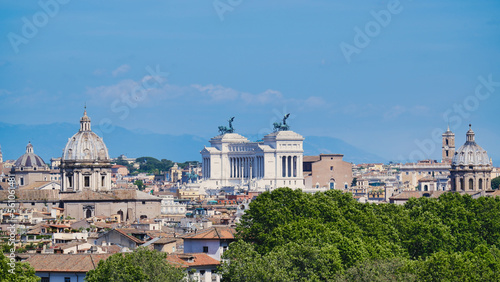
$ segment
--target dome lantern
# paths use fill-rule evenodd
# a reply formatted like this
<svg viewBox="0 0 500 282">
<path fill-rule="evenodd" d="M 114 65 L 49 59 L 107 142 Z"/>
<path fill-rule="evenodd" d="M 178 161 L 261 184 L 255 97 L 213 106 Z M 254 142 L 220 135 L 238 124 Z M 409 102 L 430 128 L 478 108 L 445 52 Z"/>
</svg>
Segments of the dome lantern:
<svg viewBox="0 0 500 282">
<path fill-rule="evenodd" d="M 84 113 L 83 117 L 80 120 L 80 131 L 91 131 L 91 121 L 89 117 L 87 115 L 86 109 L 85 108 Z"/>
</svg>

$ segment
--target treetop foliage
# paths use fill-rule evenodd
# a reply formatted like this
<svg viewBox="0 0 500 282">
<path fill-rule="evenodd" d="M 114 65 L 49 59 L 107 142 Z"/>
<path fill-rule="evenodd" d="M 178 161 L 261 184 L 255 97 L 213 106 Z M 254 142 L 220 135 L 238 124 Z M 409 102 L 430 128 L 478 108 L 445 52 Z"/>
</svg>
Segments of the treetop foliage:
<svg viewBox="0 0 500 282">
<path fill-rule="evenodd" d="M 167 262 L 166 258 L 167 254 L 159 252 L 155 250 L 151 251 L 146 248 L 140 247 L 133 252 L 129 253 L 118 253 L 111 256 L 106 260 L 101 260 L 96 269 L 88 272 L 84 280 L 89 282 L 126 281 L 157 281 L 174 282 L 181 281 L 187 276 L 183 269 L 172 266 Z"/>
<path fill-rule="evenodd" d="M 385 204 L 363 204 L 356 201 L 351 194 L 344 194 L 335 190 L 312 194 L 286 188 L 264 193 L 251 202 L 237 229 L 238 242 L 232 243 L 225 255 L 231 262 L 223 265 L 221 271 L 226 281 L 262 281 L 261 277 L 271 281 L 445 281 L 453 281 L 452 277 L 462 277 L 464 281 L 475 281 L 479 280 L 500 281 L 500 253 L 496 246 L 500 246 L 500 198 L 482 197 L 478 199 L 456 193 L 445 193 L 437 199 L 431 198 L 410 199 L 405 205 Z M 380 273 L 370 270 L 379 267 Z M 371 278 L 367 280 L 361 279 L 363 275 Z"/>
<path fill-rule="evenodd" d="M 135 162 L 141 166 L 137 169 L 134 168 L 132 164 L 130 164 L 126 161 L 122 160 L 117 160 L 115 163 L 119 165 L 123 165 L 127 167 L 132 174 L 132 172 L 141 173 L 146 173 L 159 174 L 162 172 L 167 172 L 174 166 L 175 162 L 165 159 L 158 160 L 158 159 L 151 157 L 138 157 Z M 197 161 L 187 161 L 182 163 L 178 163 L 179 168 L 183 169 L 189 165 L 196 165 L 200 163 Z"/>
</svg>

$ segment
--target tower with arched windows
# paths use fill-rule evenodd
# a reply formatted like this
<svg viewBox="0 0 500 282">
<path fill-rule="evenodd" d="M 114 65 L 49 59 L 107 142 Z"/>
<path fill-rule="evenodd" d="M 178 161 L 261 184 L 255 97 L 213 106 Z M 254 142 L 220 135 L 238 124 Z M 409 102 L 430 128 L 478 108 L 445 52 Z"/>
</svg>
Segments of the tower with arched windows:
<svg viewBox="0 0 500 282">
<path fill-rule="evenodd" d="M 491 180 L 492 162 L 486 151 L 475 142 L 475 134 L 470 125 L 469 126 L 469 130 L 466 135 L 467 137 L 465 144 L 456 151 L 453 157 L 450 171 L 450 175 L 452 191 L 482 191 L 491 189 Z"/>
<path fill-rule="evenodd" d="M 445 163 L 451 163 L 455 152 L 455 135 L 450 129 L 448 125 L 447 131 L 442 135 L 442 162 Z"/>
</svg>

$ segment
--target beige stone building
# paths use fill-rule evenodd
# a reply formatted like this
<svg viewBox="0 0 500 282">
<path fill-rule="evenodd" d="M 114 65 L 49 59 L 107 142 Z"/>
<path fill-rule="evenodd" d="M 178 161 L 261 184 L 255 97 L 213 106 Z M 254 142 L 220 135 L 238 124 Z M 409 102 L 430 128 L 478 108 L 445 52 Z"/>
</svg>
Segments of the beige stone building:
<svg viewBox="0 0 500 282">
<path fill-rule="evenodd" d="M 423 160 L 413 163 L 402 164 L 398 167 L 400 175 L 401 182 L 405 190 L 436 191 L 445 191 L 450 190 L 450 183 L 449 178 L 452 158 L 455 152 L 455 135 L 448 127 L 447 131 L 442 134 L 442 163 L 432 160 Z M 421 184 L 424 182 L 428 182 L 429 179 L 433 179 L 434 183 L 427 183 Z M 426 184 L 428 189 L 434 189 L 432 190 L 425 190 Z"/>
<path fill-rule="evenodd" d="M 452 191 L 482 191 L 491 189 L 491 173 L 493 169 L 492 161 L 488 156 L 487 152 L 475 142 L 475 134 L 469 125 L 469 130 L 466 135 L 466 142 L 454 155 L 451 166 L 450 175 Z"/>
<path fill-rule="evenodd" d="M 321 154 L 318 156 L 304 156 L 303 167 L 304 180 L 306 189 L 320 188 L 345 190 L 350 187 L 353 179 L 352 168 L 352 164 L 347 162 L 343 161 L 343 154 Z"/>
<path fill-rule="evenodd" d="M 400 165 L 399 168 L 400 178 L 404 189 L 411 190 L 416 190 L 419 185 L 421 179 L 430 177 L 436 179 L 442 185 L 436 189 L 441 190 L 449 190 L 448 180 L 450 172 L 449 171 L 451 167 L 449 163 L 441 163 L 431 160 L 424 160 L 416 163 L 409 163 Z"/>
<path fill-rule="evenodd" d="M 110 217 L 119 216 L 120 221 L 133 221 L 137 219 L 154 218 L 161 214 L 161 198 L 133 189 L 111 189 L 111 166 L 107 148 L 101 138 L 91 131 L 90 120 L 85 111 L 80 121 L 80 129 L 74 136 L 70 138 L 63 152 L 60 168 L 62 177 L 60 189 L 50 189 L 50 185 L 45 189 L 16 189 L 16 208 L 31 208 L 41 211 L 47 211 L 55 207 L 64 209 L 64 216 L 74 218 L 78 220 L 99 216 Z M 29 167 L 31 173 L 38 171 L 38 167 L 44 162 L 38 156 L 34 155 L 31 144 L 28 144 L 27 153 L 18 160 L 21 165 L 16 167 L 22 172 L 21 168 Z M 8 207 L 8 191 L 0 191 L 0 208 Z M 47 175 L 49 176 L 50 171 L 47 165 Z M 37 170 L 33 169 L 35 163 Z"/>
<path fill-rule="evenodd" d="M 14 176 L 16 180 L 17 185 L 21 187 L 32 184 L 36 182 L 43 181 L 48 181 L 51 179 L 50 174 L 50 169 L 43 159 L 34 153 L 33 145 L 29 142 L 26 148 L 26 153 L 19 157 L 16 161 L 10 172 L 10 175 Z"/>
</svg>

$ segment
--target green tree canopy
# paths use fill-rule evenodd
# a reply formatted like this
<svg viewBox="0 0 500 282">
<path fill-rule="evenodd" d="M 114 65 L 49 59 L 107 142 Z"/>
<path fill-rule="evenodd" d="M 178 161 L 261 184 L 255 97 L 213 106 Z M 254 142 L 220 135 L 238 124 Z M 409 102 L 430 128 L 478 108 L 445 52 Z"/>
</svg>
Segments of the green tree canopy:
<svg viewBox="0 0 500 282">
<path fill-rule="evenodd" d="M 142 180 L 135 180 L 134 182 L 134 186 L 135 184 L 138 188 L 138 190 L 143 191 L 145 188 L 145 186 Z"/>
<path fill-rule="evenodd" d="M 500 189 L 500 176 L 498 177 L 497 177 L 493 179 L 492 178 L 491 184 L 491 188 L 495 190 L 496 190 Z"/>
<path fill-rule="evenodd" d="M 33 267 L 28 263 L 12 262 L 10 260 L 7 256 L 0 252 L 0 281 L 5 282 L 9 281 L 16 282 L 35 282 L 41 279 L 35 275 L 35 271 Z M 12 269 L 12 263 L 14 264 L 14 271 L 8 271 Z"/>
<path fill-rule="evenodd" d="M 118 253 L 111 256 L 106 260 L 101 260 L 96 269 L 88 272 L 84 281 L 93 282 L 122 281 L 157 281 L 174 282 L 181 281 L 187 276 L 183 269 L 172 266 L 166 260 L 166 253 L 162 253 L 155 250 L 151 251 L 145 248 L 140 247 L 131 253 Z"/>
<path fill-rule="evenodd" d="M 466 277 L 465 281 L 500 281 L 499 265 L 493 260 L 500 261 L 499 250 L 494 246 L 500 246 L 500 198 L 482 197 L 478 199 L 456 193 L 445 193 L 438 198 L 428 198 L 410 199 L 405 205 L 385 204 L 361 204 L 350 195 L 334 190 L 312 194 L 286 188 L 281 188 L 260 195 L 250 203 L 250 209 L 246 211 L 237 227 L 237 242 L 230 245 L 226 254 L 231 263 L 222 264 L 221 271 L 225 280 L 232 281 L 425 281 L 452 281 L 452 277 Z M 478 268 L 473 270 L 474 261 Z M 364 280 L 358 277 L 370 277 Z"/>
</svg>

